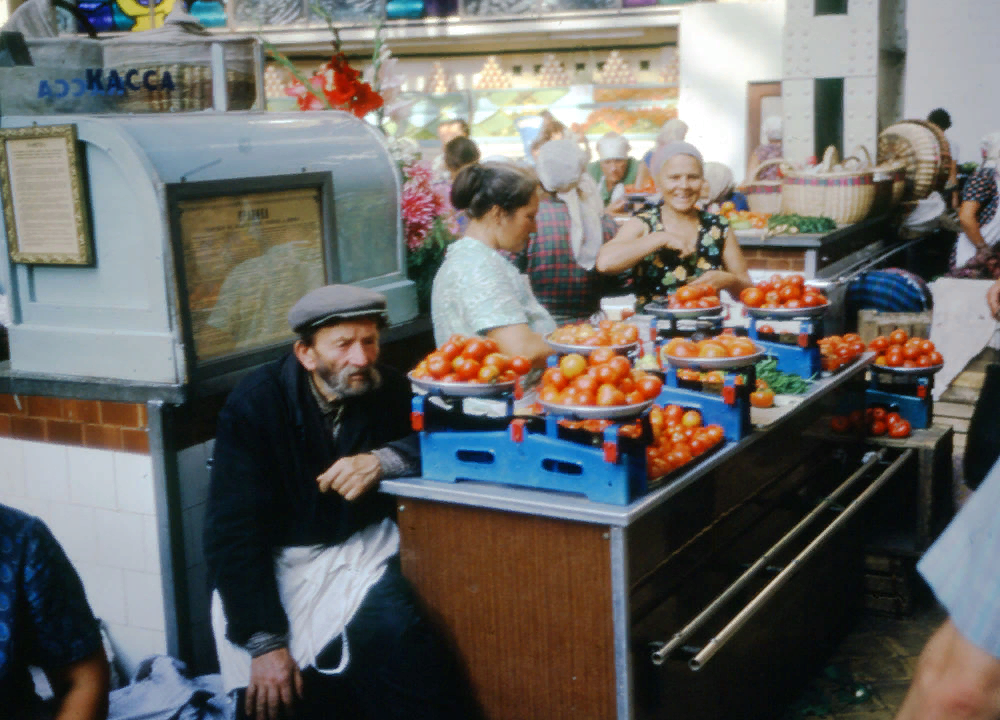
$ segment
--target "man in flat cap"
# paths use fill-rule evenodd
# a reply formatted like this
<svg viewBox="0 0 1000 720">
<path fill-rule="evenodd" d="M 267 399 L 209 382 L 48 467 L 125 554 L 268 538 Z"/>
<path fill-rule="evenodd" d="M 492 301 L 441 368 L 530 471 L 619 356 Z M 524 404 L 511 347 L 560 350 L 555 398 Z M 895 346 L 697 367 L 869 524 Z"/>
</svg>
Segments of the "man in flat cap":
<svg viewBox="0 0 1000 720">
<path fill-rule="evenodd" d="M 411 390 L 403 375 L 378 364 L 380 328 L 385 324 L 386 299 L 377 292 L 353 286 L 333 285 L 314 290 L 297 302 L 289 312 L 289 323 L 298 336 L 291 354 L 252 373 L 233 390 L 219 416 L 205 529 L 205 550 L 213 587 L 212 618 L 223 681 L 227 692 L 237 692 L 238 711 L 258 720 L 286 718 L 467 718 L 444 647 L 419 612 L 411 589 L 399 571 L 399 532 L 392 518 L 392 501 L 375 490 L 380 479 L 419 472 L 418 444 L 409 424 Z"/>
</svg>

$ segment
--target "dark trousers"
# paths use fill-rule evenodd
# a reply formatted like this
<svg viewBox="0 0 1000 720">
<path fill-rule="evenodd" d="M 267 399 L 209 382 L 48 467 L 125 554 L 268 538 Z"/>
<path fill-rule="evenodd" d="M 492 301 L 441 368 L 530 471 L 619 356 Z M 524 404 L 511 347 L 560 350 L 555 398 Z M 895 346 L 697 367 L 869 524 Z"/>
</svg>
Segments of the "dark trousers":
<svg viewBox="0 0 1000 720">
<path fill-rule="evenodd" d="M 389 563 L 382 578 L 368 591 L 361 606 L 346 628 L 349 656 L 348 668 L 340 675 L 324 675 L 312 667 L 303 671 L 304 697 L 295 714 L 296 720 L 470 720 L 481 717 L 455 658 L 422 612 L 411 586 L 402 575 L 397 557 Z M 317 662 L 323 668 L 337 667 L 342 649 L 341 639 L 337 638 L 321 652 Z M 243 717 L 243 690 L 238 695 L 237 718 Z"/>
</svg>

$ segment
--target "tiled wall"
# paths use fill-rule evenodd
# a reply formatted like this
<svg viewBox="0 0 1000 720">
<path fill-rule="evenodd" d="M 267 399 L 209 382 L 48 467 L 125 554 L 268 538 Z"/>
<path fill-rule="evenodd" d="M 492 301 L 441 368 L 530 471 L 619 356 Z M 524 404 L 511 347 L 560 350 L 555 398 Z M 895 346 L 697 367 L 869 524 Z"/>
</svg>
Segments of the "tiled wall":
<svg viewBox="0 0 1000 720">
<path fill-rule="evenodd" d="M 45 398 L 27 398 L 27 412 L 8 412 L 12 396 L 0 396 L 5 418 L 0 438 L 0 502 L 41 517 L 48 525 L 81 575 L 93 611 L 108 624 L 114 645 L 125 670 L 130 673 L 141 659 L 150 654 L 166 652 L 164 607 L 151 456 L 123 451 L 123 421 L 138 425 L 145 420 L 134 405 L 84 403 L 82 410 L 71 401 L 50 402 Z M 72 443 L 56 444 L 52 430 L 64 423 L 82 428 Z M 33 428 L 37 440 L 18 436 L 26 428 Z M 99 438 L 95 447 L 84 446 L 88 438 Z M 88 432 L 89 427 L 102 428 L 98 433 Z M 54 442 L 39 442 L 48 437 Z M 74 415 L 80 410 L 86 417 Z"/>
<path fill-rule="evenodd" d="M 127 452 L 148 453 L 147 414 L 145 404 L 20 395 L 0 394 L 0 436 Z"/>
</svg>

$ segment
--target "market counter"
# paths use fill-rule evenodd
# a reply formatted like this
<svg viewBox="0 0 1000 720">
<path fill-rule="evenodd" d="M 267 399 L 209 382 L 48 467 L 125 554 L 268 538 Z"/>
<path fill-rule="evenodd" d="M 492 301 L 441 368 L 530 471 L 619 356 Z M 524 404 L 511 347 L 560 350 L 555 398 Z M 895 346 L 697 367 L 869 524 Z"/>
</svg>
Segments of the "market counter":
<svg viewBox="0 0 1000 720">
<path fill-rule="evenodd" d="M 687 654 L 707 641 L 764 585 L 790 556 L 778 553 L 762 566 L 764 576 L 730 594 L 733 603 L 660 666 L 651 662 L 651 650 L 671 637 L 801 520 L 802 514 L 822 505 L 831 488 L 861 477 L 863 447 L 833 446 L 803 433 L 846 395 L 861 390 L 866 359 L 835 376 L 818 381 L 811 393 L 770 424 L 725 447 L 668 483 L 625 506 L 604 505 L 569 495 L 470 482 L 450 484 L 423 479 L 384 480 L 381 491 L 397 496 L 403 570 L 455 645 L 486 714 L 490 719 L 762 717 L 810 670 L 809 660 L 838 637 L 838 631 L 860 598 L 862 513 L 842 513 L 847 524 L 800 564 L 789 582 L 698 673 L 688 669 Z M 872 486 L 886 481 L 884 467 L 899 451 L 886 450 L 882 456 L 865 458 L 868 475 L 881 473 Z M 845 495 L 836 507 L 819 508 L 837 520 L 851 499 Z M 909 458 L 901 456 L 891 467 L 894 473 Z M 848 495 L 872 481 L 867 475 Z"/>
<path fill-rule="evenodd" d="M 830 277 L 829 270 L 832 266 L 839 266 L 843 260 L 857 256 L 872 245 L 882 247 L 881 242 L 894 235 L 888 216 L 882 215 L 836 229 L 828 233 L 816 234 L 809 233 L 766 236 L 764 230 L 740 230 L 734 231 L 751 270 L 778 270 L 803 272 L 807 279 L 817 277 Z"/>
</svg>

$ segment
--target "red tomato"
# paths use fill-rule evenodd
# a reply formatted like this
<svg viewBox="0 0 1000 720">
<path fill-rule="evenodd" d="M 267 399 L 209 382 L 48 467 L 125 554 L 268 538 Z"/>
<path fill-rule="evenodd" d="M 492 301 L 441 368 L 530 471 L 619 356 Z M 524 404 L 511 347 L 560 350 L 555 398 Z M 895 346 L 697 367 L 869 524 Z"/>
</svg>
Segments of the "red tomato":
<svg viewBox="0 0 1000 720">
<path fill-rule="evenodd" d="M 685 411 L 681 406 L 674 404 L 668 404 L 663 410 L 664 421 L 668 424 L 679 424 Z"/>
<path fill-rule="evenodd" d="M 903 355 L 906 360 L 916 360 L 922 355 L 922 345 L 918 344 L 907 343 L 903 347 Z"/>
<path fill-rule="evenodd" d="M 904 360 L 902 348 L 897 345 L 892 345 L 887 351 L 885 356 L 887 365 L 891 367 L 898 367 L 903 365 Z"/>
<path fill-rule="evenodd" d="M 486 346 L 490 354 L 498 352 L 499 348 L 497 344 L 493 339 L 489 338 L 483 338 L 482 341 Z"/>
<path fill-rule="evenodd" d="M 773 406 L 774 402 L 774 392 L 768 388 L 763 390 L 756 390 L 750 394 L 750 402 L 753 407 L 762 408 L 768 408 Z"/>
<path fill-rule="evenodd" d="M 770 290 L 765 293 L 764 297 L 764 301 L 763 305 L 777 305 L 781 303 L 779 291 L 774 290 Z"/>
<path fill-rule="evenodd" d="M 490 353 L 489 348 L 482 339 L 472 338 L 465 346 L 462 350 L 462 356 L 480 362 Z"/>
<path fill-rule="evenodd" d="M 637 386 L 636 380 L 630 375 L 621 379 L 618 383 L 618 388 L 627 395 L 636 390 Z"/>
<path fill-rule="evenodd" d="M 898 328 L 891 332 L 889 336 L 890 345 L 904 345 L 908 339 L 908 334 L 904 329 Z"/>
<path fill-rule="evenodd" d="M 490 365 L 496 367 L 501 373 L 510 367 L 510 358 L 505 354 L 497 352 L 492 352 L 485 357 L 482 361 L 483 365 Z"/>
<path fill-rule="evenodd" d="M 893 438 L 903 438 L 908 437 L 911 433 L 911 426 L 910 422 L 904 419 L 901 419 L 897 422 L 889 426 L 888 431 L 889 436 Z"/>
<path fill-rule="evenodd" d="M 521 375 L 527 374 L 531 369 L 531 362 L 526 358 L 522 356 L 514 356 L 510 362 L 510 367 L 516 374 Z"/>
<path fill-rule="evenodd" d="M 888 429 L 885 420 L 873 420 L 869 426 L 869 433 L 874 436 L 884 435 Z"/>
<path fill-rule="evenodd" d="M 709 439 L 711 445 L 713 446 L 724 438 L 724 432 L 721 426 L 716 424 L 705 426 L 705 437 Z"/>
<path fill-rule="evenodd" d="M 800 287 L 790 284 L 784 284 L 778 292 L 779 297 L 782 302 L 786 302 L 790 300 L 800 300 L 802 293 Z"/>
<path fill-rule="evenodd" d="M 856 428 L 863 428 L 865 425 L 864 411 L 857 409 L 849 413 L 848 417 L 851 427 Z"/>
<path fill-rule="evenodd" d="M 763 303 L 764 291 L 757 287 L 751 287 L 743 290 L 740 294 L 740 301 L 745 305 L 749 307 L 758 307 Z"/>
<path fill-rule="evenodd" d="M 466 381 L 470 381 L 478 377 L 482 365 L 477 361 L 471 358 L 465 358 L 463 366 L 460 368 L 455 368 L 456 373 L 461 380 Z M 463 358 L 459 358 L 455 360 L 457 362 Z"/>
<path fill-rule="evenodd" d="M 637 391 L 646 399 L 652 399 L 658 396 L 662 387 L 662 381 L 659 377 L 652 375 L 646 375 L 637 382 Z"/>
<path fill-rule="evenodd" d="M 849 431 L 851 424 L 849 419 L 847 416 L 839 415 L 835 415 L 830 418 L 830 427 L 832 431 L 839 433 L 845 433 Z"/>
<path fill-rule="evenodd" d="M 691 452 L 693 456 L 697 456 L 705 452 L 710 447 L 706 441 L 700 437 L 695 437 L 690 441 L 689 446 Z"/>
<path fill-rule="evenodd" d="M 775 333 L 773 326 L 766 324 L 761 325 L 757 326 L 757 330 L 758 334 L 770 335 Z"/>
<path fill-rule="evenodd" d="M 700 344 L 698 355 L 698 357 L 705 358 L 723 358 L 729 356 L 726 350 L 721 344 L 716 342 L 707 341 Z"/>
<path fill-rule="evenodd" d="M 922 354 L 917 358 L 916 362 L 918 367 L 929 367 L 934 363 L 932 363 L 928 354 Z"/>
<path fill-rule="evenodd" d="M 870 419 L 875 420 L 879 420 L 886 421 L 887 415 L 887 411 L 882 407 L 877 406 L 869 408 L 871 415 Z"/>
<path fill-rule="evenodd" d="M 613 384 L 617 382 L 618 378 L 616 370 L 608 364 L 597 366 L 596 376 L 600 383 L 605 384 Z"/>
<path fill-rule="evenodd" d="M 543 386 L 551 386 L 560 391 L 564 389 L 567 385 L 569 383 L 559 368 L 552 367 L 554 368 L 548 368 L 543 375 L 542 382 Z"/>
<path fill-rule="evenodd" d="M 876 352 L 878 354 L 884 354 L 890 345 L 889 339 L 884 336 L 877 336 L 869 345 L 869 349 Z"/>
<path fill-rule="evenodd" d="M 559 368 L 567 380 L 572 380 L 585 372 L 587 364 L 586 360 L 583 356 L 576 353 L 570 353 L 562 357 L 559 362 Z"/>
<path fill-rule="evenodd" d="M 890 426 L 902 420 L 902 416 L 898 412 L 892 411 L 894 412 L 888 412 L 885 419 L 888 425 Z"/>
<path fill-rule="evenodd" d="M 497 367 L 490 365 L 483 365 L 480 369 L 477 378 L 480 383 L 488 384 L 496 381 L 500 373 Z"/>
<path fill-rule="evenodd" d="M 596 404 L 603 407 L 624 405 L 626 402 L 626 396 L 612 384 L 602 384 L 597 391 L 596 396 Z"/>
<path fill-rule="evenodd" d="M 689 410 L 684 412 L 681 418 L 681 425 L 685 427 L 691 428 L 700 426 L 702 422 L 702 415 L 696 410 Z"/>
<path fill-rule="evenodd" d="M 931 366 L 935 366 L 943 364 L 943 357 L 940 352 L 935 350 L 935 351 L 929 353 L 928 356 L 931 362 Z"/>
<path fill-rule="evenodd" d="M 427 369 L 434 378 L 441 379 L 451 371 L 451 360 L 444 355 L 438 352 L 433 352 L 427 358 Z"/>
<path fill-rule="evenodd" d="M 588 374 L 577 376 L 572 382 L 572 387 L 578 390 L 581 390 L 588 393 L 595 393 L 601 385 L 600 381 L 596 378 Z"/>
<path fill-rule="evenodd" d="M 468 342 L 468 338 L 466 336 L 459 334 L 453 334 L 448 340 L 448 342 L 456 344 L 459 348 L 463 348 L 466 343 Z"/>
<path fill-rule="evenodd" d="M 592 366 L 600 365 L 609 362 L 616 354 L 614 350 L 608 347 L 599 347 L 590 353 L 588 360 L 589 364 Z"/>
<path fill-rule="evenodd" d="M 544 385 L 540 392 L 539 397 L 543 402 L 555 404 L 560 404 L 560 399 L 561 393 L 554 385 Z"/>
<path fill-rule="evenodd" d="M 638 390 L 634 390 L 630 392 L 625 394 L 627 404 L 632 405 L 639 404 L 644 402 L 648 399 Z"/>
<path fill-rule="evenodd" d="M 698 296 L 698 292 L 696 288 L 692 286 L 687 285 L 681 287 L 676 291 L 675 296 L 677 300 L 683 303 L 689 301 L 696 300 Z"/>
<path fill-rule="evenodd" d="M 626 357 L 616 356 L 607 364 L 615 370 L 618 379 L 621 379 L 629 375 L 631 370 L 631 365 Z"/>
</svg>

